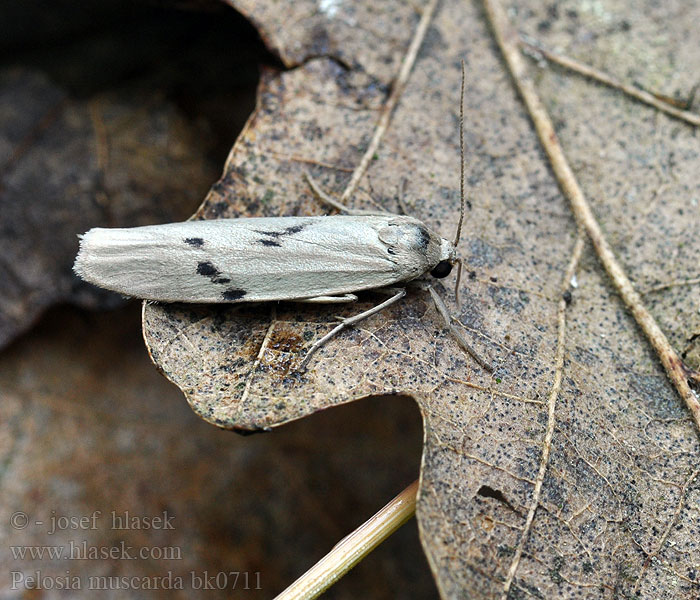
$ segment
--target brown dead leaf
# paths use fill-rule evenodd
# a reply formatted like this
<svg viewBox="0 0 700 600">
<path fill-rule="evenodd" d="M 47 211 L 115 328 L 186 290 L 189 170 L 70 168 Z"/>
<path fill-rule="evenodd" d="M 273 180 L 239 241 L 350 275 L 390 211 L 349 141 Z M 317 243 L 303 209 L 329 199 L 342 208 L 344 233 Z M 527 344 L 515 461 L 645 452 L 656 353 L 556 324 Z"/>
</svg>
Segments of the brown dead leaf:
<svg viewBox="0 0 700 600">
<path fill-rule="evenodd" d="M 254 0 L 227 0 L 230 4 L 247 17 L 255 25 L 266 44 L 277 53 L 287 67 L 297 66 L 312 57 L 328 56 L 354 70 L 364 70 L 385 84 L 391 81 L 396 73 L 395 67 L 403 58 L 405 41 L 409 39 L 421 7 L 406 3 L 396 3 L 392 6 L 373 4 L 369 2 L 344 2 L 340 0 L 305 1 L 289 3 L 282 10 L 275 2 L 261 2 Z"/>
<path fill-rule="evenodd" d="M 550 418 L 547 403 L 556 378 L 557 308 L 576 237 L 575 225 L 493 43 L 481 9 L 465 2 L 445 1 L 434 18 L 405 91 L 353 205 L 371 209 L 369 197 L 394 210 L 399 183 L 405 176 L 408 210 L 449 239 L 453 234 L 459 205 L 457 121 L 460 59 L 467 63 L 466 140 L 471 207 L 460 249 L 470 275 L 462 284 L 463 307 L 458 311 L 449 289 L 442 291 L 466 332 L 498 368 L 493 377 L 478 367 L 446 334 L 427 293 L 414 291 L 400 304 L 334 339 L 316 355 L 304 375 L 295 370 L 311 343 L 333 326 L 335 315 L 355 314 L 379 300 L 370 293 L 345 309 L 286 304 L 238 307 L 144 305 L 144 335 L 154 361 L 183 391 L 196 413 L 223 428 L 266 429 L 343 402 L 375 394 L 410 393 L 422 409 L 426 434 L 418 517 L 426 552 L 443 597 L 499 598 L 513 568 L 510 597 L 600 598 L 625 596 L 691 598 L 698 593 L 697 541 L 700 530 L 697 430 L 646 342 L 610 284 L 590 248 L 586 246 L 566 310 L 561 385 Z M 300 66 L 285 73 L 267 72 L 261 82 L 258 107 L 231 153 L 225 172 L 198 212 L 198 218 L 323 214 L 301 177 L 307 166 L 329 191 L 339 196 L 373 135 L 380 109 L 419 19 L 405 3 L 372 4 L 372 18 L 350 27 L 344 3 L 331 3 L 339 12 L 319 17 L 310 3 L 296 3 L 298 14 L 307 9 L 314 19 L 296 19 L 288 34 L 273 37 Z M 697 271 L 699 178 L 697 133 L 689 127 L 573 75 L 531 65 L 556 123 L 561 140 L 613 249 L 639 289 L 674 283 L 644 295 L 650 309 L 678 351 L 687 347 L 700 326 L 697 299 Z M 511 13 L 518 27 L 624 78 L 645 79 L 646 88 L 690 90 L 694 80 L 680 65 L 698 63 L 697 8 L 617 5 L 614 10 L 595 5 L 548 8 L 532 3 Z M 541 497 L 532 500 L 548 422 L 554 430 Z M 398 38 L 371 39 L 388 21 L 410 19 Z M 308 58 L 317 37 L 331 53 L 342 46 L 342 61 Z M 269 38 L 281 30 L 274 18 L 264 26 Z M 527 513 L 535 509 L 532 525 L 524 532 Z"/>
</svg>

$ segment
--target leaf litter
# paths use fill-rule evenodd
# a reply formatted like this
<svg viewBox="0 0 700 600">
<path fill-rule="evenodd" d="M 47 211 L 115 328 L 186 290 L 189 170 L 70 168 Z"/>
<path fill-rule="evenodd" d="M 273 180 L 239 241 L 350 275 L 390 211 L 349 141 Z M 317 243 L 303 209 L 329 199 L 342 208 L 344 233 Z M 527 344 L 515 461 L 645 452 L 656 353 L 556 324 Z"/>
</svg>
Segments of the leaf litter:
<svg viewBox="0 0 700 600">
<path fill-rule="evenodd" d="M 264 430 L 328 407 L 371 395 L 409 393 L 416 399 L 424 418 L 425 442 L 417 516 L 425 550 L 443 597 L 607 597 L 635 593 L 685 598 L 697 593 L 698 482 L 698 437 L 689 414 L 667 379 L 657 358 L 608 281 L 589 246 L 578 241 L 577 228 L 494 46 L 481 9 L 468 3 L 443 2 L 433 18 L 405 89 L 351 202 L 355 208 L 372 208 L 367 196 L 395 211 L 401 178 L 406 178 L 404 200 L 410 212 L 449 239 L 458 214 L 459 160 L 457 129 L 460 59 L 467 63 L 466 143 L 471 207 L 460 249 L 469 273 L 462 284 L 463 305 L 458 310 L 448 286 L 440 291 L 469 338 L 498 368 L 491 376 L 472 361 L 446 333 L 427 293 L 412 290 L 400 304 L 334 339 L 316 355 L 304 374 L 295 370 L 308 347 L 335 324 L 335 317 L 356 314 L 377 301 L 368 294 L 352 307 L 305 307 L 297 305 L 214 307 L 144 304 L 144 336 L 155 363 L 181 388 L 195 411 L 208 421 L 229 429 Z M 343 60 L 297 55 L 295 68 L 282 73 L 267 71 L 261 80 L 258 105 L 196 218 L 322 214 L 301 174 L 306 167 L 334 195 L 341 196 L 371 142 L 394 75 L 420 18 L 399 2 L 374 16 L 371 29 L 379 32 L 382 19 L 411 19 L 401 38 L 367 44 L 349 59 L 357 32 L 338 14 L 324 32 L 327 49 L 344 48 Z M 690 197 L 699 189 L 695 132 L 622 97 L 552 71 L 541 71 L 536 82 L 552 112 L 562 144 L 619 259 L 640 288 L 661 281 L 694 279 L 700 239 Z M 648 306 L 675 348 L 683 347 L 700 325 L 692 283 L 663 289 Z M 546 22 L 557 41 L 569 29 L 588 31 L 600 26 L 600 15 L 571 7 L 554 18 L 535 4 L 513 12 L 525 30 Z M 623 65 L 642 51 L 653 54 L 654 76 L 675 81 L 677 66 L 665 63 L 648 42 L 656 7 L 646 15 L 636 9 L 632 53 L 613 46 Z M 583 38 L 593 56 L 604 56 L 615 40 Z M 294 28 L 305 40 L 322 34 L 299 24 Z M 294 44 L 275 34 L 274 24 L 268 28 L 268 43 Z M 638 204 L 652 200 L 655 210 L 642 213 Z M 621 5 L 608 24 L 632 9 Z M 579 286 L 562 291 L 574 275 Z M 666 186 L 653 198 L 661 175 Z"/>
</svg>

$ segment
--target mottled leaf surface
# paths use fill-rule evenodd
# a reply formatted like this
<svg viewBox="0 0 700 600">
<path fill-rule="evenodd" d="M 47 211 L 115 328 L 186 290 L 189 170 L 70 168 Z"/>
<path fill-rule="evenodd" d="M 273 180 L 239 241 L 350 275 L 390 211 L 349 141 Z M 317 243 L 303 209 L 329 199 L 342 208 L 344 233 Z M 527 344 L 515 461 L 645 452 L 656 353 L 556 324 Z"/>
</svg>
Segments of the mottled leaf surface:
<svg viewBox="0 0 700 600">
<path fill-rule="evenodd" d="M 277 53 L 286 66 L 293 67 L 313 57 L 327 56 L 354 70 L 363 70 L 385 84 L 396 75 L 396 66 L 401 61 L 405 48 L 405 43 L 412 33 L 421 7 L 410 3 L 394 2 L 389 3 L 351 2 L 336 0 L 307 1 L 288 3 L 282 11 L 276 2 L 259 2 L 255 0 L 228 0 L 228 2 L 253 22 L 269 47 Z"/>
<path fill-rule="evenodd" d="M 355 314 L 382 298 L 370 293 L 348 307 L 144 305 L 144 333 L 153 360 L 183 391 L 196 413 L 218 426 L 236 429 L 266 429 L 325 408 L 374 394 L 412 394 L 422 410 L 426 435 L 418 516 L 423 542 L 441 594 L 447 598 L 498 598 L 513 565 L 510 598 L 696 597 L 699 591 L 700 490 L 698 433 L 653 353 L 607 279 L 590 247 L 585 249 L 567 310 L 562 385 L 555 404 L 552 450 L 532 526 L 524 530 L 542 454 L 557 347 L 557 308 L 577 229 L 498 54 L 480 6 L 450 0 L 441 3 L 385 137 L 351 204 L 370 209 L 375 201 L 394 211 L 402 179 L 409 211 L 448 238 L 454 234 L 459 206 L 459 63 L 463 57 L 467 67 L 466 138 L 470 208 L 460 248 L 469 275 L 462 280 L 462 307 L 455 306 L 450 277 L 441 292 L 477 349 L 498 367 L 491 377 L 462 352 L 446 332 L 427 293 L 411 289 L 405 301 L 334 339 L 313 358 L 306 373 L 295 370 L 313 341 L 333 327 L 336 316 Z M 349 28 L 345 4 L 321 18 L 313 3 L 295 3 L 285 34 L 276 15 L 260 25 L 281 55 L 300 65 L 286 72 L 267 72 L 260 85 L 258 108 L 233 149 L 223 175 L 197 213 L 196 218 L 324 214 L 301 177 L 307 167 L 329 192 L 340 195 L 366 147 L 419 16 L 379 43 L 369 33 L 389 26 L 407 7 L 398 2 L 353 9 L 365 18 Z M 700 326 L 698 309 L 699 189 L 697 131 L 572 74 L 533 65 L 532 71 L 554 119 L 564 147 L 612 246 L 659 322 L 677 350 L 692 349 Z M 510 13 L 517 27 L 570 54 L 655 90 L 690 91 L 695 79 L 683 66 L 698 63 L 697 10 L 679 2 L 657 6 L 559 4 L 549 9 L 532 2 Z M 316 38 L 332 53 L 343 59 L 313 58 Z M 259 21 L 273 9 L 255 2 Z M 297 18 L 306 9 L 315 19 Z"/>
</svg>

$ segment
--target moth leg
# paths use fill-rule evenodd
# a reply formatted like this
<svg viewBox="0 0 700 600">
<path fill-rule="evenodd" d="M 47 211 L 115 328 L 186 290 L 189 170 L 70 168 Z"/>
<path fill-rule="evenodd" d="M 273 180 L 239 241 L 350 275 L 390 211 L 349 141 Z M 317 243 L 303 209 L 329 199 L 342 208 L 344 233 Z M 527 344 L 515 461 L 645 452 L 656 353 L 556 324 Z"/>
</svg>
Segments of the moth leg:
<svg viewBox="0 0 700 600">
<path fill-rule="evenodd" d="M 300 372 L 304 370 L 313 354 L 322 346 L 340 332 L 347 327 L 355 324 L 379 312 L 403 298 L 406 293 L 405 289 L 400 288 L 390 298 L 368 310 L 348 318 L 343 318 L 339 324 L 327 334 L 313 344 L 307 353 L 299 368 Z"/>
<path fill-rule="evenodd" d="M 442 317 L 446 326 L 457 342 L 482 368 L 491 373 L 493 372 L 493 368 L 491 364 L 477 353 L 475 349 L 471 346 L 462 333 L 454 324 L 446 306 L 441 298 L 431 285 L 426 285 L 427 289 L 430 293 L 432 297 L 438 312 Z"/>
<path fill-rule="evenodd" d="M 320 201 L 344 213 L 351 215 L 366 215 L 391 214 L 380 211 L 371 211 L 352 209 L 334 199 L 325 192 L 321 188 L 308 171 L 304 169 L 304 176 L 312 191 Z"/>
<path fill-rule="evenodd" d="M 402 215 L 409 215 L 409 212 L 405 203 L 405 195 L 407 180 L 405 177 L 402 177 L 399 184 L 397 201 Z"/>
<path fill-rule="evenodd" d="M 403 288 L 394 287 L 390 287 L 378 288 L 372 290 L 373 293 L 378 294 L 382 294 L 392 296 L 399 294 L 403 291 Z M 336 316 L 335 320 L 343 322 L 346 318 L 344 317 Z M 352 295 L 351 293 L 347 295 Z"/>
<path fill-rule="evenodd" d="M 299 300 L 295 300 L 295 302 L 306 303 L 341 303 L 354 302 L 358 299 L 356 295 L 349 293 L 347 294 L 340 295 L 318 296 Z"/>
</svg>

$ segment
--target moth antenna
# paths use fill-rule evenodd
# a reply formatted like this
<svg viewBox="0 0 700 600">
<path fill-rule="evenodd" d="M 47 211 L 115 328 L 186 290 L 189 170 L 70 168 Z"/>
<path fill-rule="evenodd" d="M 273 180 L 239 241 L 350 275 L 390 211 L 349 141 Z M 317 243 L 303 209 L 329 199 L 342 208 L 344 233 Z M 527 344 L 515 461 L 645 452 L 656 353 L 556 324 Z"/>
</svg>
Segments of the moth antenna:
<svg viewBox="0 0 700 600">
<path fill-rule="evenodd" d="M 457 273 L 455 281 L 455 301 L 458 308 L 461 308 L 461 300 L 459 292 L 462 274 L 463 263 L 461 258 L 457 258 L 455 262 L 457 263 L 458 267 Z"/>
<path fill-rule="evenodd" d="M 464 59 L 461 62 L 461 82 L 460 105 L 460 125 L 459 129 L 460 141 L 460 196 L 461 200 L 460 215 L 454 242 L 454 245 L 457 246 L 460 240 L 465 210 L 465 172 L 464 149 L 464 100 L 465 78 L 465 70 Z"/>
</svg>

